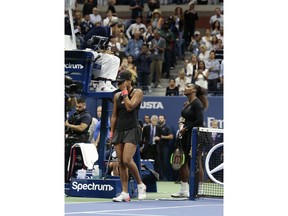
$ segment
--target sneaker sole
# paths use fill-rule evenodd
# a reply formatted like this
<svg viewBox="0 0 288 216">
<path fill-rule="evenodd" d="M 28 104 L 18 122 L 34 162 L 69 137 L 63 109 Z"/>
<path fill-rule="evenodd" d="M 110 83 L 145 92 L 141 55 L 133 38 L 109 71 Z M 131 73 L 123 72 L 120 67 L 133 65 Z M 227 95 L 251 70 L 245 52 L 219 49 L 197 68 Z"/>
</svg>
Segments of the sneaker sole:
<svg viewBox="0 0 288 216">
<path fill-rule="evenodd" d="M 122 200 L 116 200 L 112 199 L 113 202 L 130 202 L 131 200 L 132 199 Z"/>
<path fill-rule="evenodd" d="M 140 198 L 138 196 L 139 201 L 140 200 L 146 199 L 147 195 L 144 196 Z"/>
<path fill-rule="evenodd" d="M 180 196 L 172 195 L 171 196 L 171 197 L 176 198 L 189 198 L 188 194 L 187 196 L 183 195 L 182 196 L 178 195 Z"/>
</svg>

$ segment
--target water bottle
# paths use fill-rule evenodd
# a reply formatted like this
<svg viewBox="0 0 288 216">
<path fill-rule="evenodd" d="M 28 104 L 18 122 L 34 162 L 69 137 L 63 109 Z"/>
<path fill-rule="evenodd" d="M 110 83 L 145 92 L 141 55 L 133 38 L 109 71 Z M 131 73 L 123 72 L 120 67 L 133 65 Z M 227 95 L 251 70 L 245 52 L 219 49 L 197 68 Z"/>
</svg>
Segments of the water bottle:
<svg viewBox="0 0 288 216">
<path fill-rule="evenodd" d="M 100 177 L 99 165 L 94 165 L 94 167 L 92 173 L 92 179 L 96 180 L 101 178 Z"/>
</svg>

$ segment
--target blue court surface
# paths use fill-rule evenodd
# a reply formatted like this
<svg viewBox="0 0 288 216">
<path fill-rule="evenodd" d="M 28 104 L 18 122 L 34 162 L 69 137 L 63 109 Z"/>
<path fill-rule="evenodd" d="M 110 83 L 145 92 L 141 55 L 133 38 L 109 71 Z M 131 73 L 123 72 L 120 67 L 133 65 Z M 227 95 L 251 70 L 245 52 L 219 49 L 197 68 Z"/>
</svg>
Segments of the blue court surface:
<svg viewBox="0 0 288 216">
<path fill-rule="evenodd" d="M 65 203 L 65 215 L 86 216 L 94 215 L 113 216 L 178 216 L 182 215 L 203 216 L 223 216 L 223 199 L 201 198 L 194 201 L 188 200 L 177 201 L 171 200 L 142 200 L 144 201 L 132 200 L 131 202 L 127 202 L 121 203 L 109 201 L 110 202 L 91 202 Z"/>
</svg>

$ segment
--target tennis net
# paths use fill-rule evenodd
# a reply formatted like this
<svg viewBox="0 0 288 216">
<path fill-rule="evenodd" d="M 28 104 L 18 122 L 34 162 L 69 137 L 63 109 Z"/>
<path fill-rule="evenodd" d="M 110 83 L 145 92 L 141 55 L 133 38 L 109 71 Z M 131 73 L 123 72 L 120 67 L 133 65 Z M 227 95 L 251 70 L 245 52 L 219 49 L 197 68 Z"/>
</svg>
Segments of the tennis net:
<svg viewBox="0 0 288 216">
<path fill-rule="evenodd" d="M 190 166 L 190 195 L 190 199 L 194 199 L 197 197 L 223 197 L 224 193 L 224 143 L 223 145 L 224 137 L 224 130 L 216 128 L 208 128 L 200 127 L 198 128 L 194 128 L 192 134 L 192 149 L 191 154 L 192 154 Z"/>
</svg>

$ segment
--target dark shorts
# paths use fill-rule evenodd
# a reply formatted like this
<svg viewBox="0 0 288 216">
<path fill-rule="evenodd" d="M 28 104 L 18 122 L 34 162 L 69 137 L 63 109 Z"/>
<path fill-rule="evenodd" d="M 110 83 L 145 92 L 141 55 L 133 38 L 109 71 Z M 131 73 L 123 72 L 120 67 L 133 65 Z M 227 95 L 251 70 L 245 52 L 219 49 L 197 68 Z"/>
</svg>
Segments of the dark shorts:
<svg viewBox="0 0 288 216">
<path fill-rule="evenodd" d="M 132 143 L 137 145 L 141 143 L 140 142 L 142 135 L 142 130 L 140 126 L 137 126 L 137 127 L 127 130 L 123 131 L 115 129 L 114 134 L 113 132 L 112 144 L 127 143 Z"/>
</svg>

